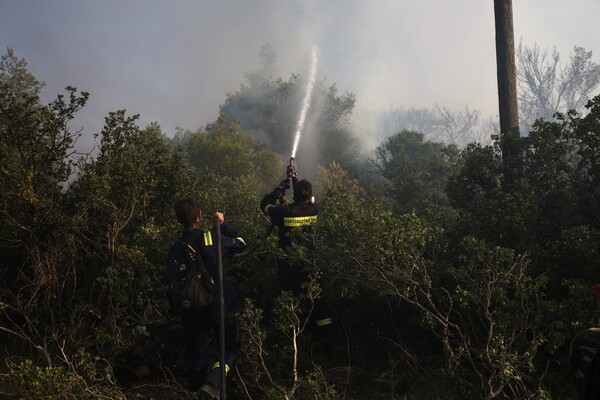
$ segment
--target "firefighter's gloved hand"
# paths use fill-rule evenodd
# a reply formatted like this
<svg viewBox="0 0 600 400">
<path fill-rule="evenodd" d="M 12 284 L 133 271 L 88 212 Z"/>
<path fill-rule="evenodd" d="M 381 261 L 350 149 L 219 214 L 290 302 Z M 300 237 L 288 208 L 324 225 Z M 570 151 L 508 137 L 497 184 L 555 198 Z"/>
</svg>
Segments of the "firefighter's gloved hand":
<svg viewBox="0 0 600 400">
<path fill-rule="evenodd" d="M 281 202 L 285 202 L 285 191 L 290 187 L 289 180 L 285 179 L 269 194 L 265 196 L 261 202 L 260 208 L 266 213 L 266 206 L 270 204 L 273 205 L 279 200 Z"/>
<path fill-rule="evenodd" d="M 290 163 L 286 170 L 286 174 L 288 178 L 288 180 L 296 177 L 296 173 L 295 168 L 293 163 Z"/>
<path fill-rule="evenodd" d="M 279 185 L 276 190 L 282 191 L 282 192 L 290 188 L 290 184 L 288 179 L 283 179 Z"/>
<path fill-rule="evenodd" d="M 278 199 L 278 195 L 276 195 L 272 193 L 271 193 L 264 196 L 260 204 L 260 208 L 262 212 L 266 215 L 268 214 L 268 208 L 276 203 Z"/>
</svg>

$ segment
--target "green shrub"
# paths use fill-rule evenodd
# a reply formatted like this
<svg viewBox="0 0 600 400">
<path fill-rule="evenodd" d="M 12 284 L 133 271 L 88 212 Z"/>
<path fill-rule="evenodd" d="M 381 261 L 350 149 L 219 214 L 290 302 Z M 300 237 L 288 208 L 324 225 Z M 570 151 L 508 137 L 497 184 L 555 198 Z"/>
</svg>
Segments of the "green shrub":
<svg viewBox="0 0 600 400">
<path fill-rule="evenodd" d="M 30 359 L 26 359 L 17 363 L 7 362 L 8 371 L 0 376 L 0 394 L 7 399 L 34 399 L 38 400 L 51 399 L 96 399 L 100 398 L 125 399 L 125 397 L 116 387 L 111 366 L 99 357 L 94 357 L 81 348 L 70 360 L 65 354 L 65 365 L 55 366 L 40 366 Z"/>
</svg>

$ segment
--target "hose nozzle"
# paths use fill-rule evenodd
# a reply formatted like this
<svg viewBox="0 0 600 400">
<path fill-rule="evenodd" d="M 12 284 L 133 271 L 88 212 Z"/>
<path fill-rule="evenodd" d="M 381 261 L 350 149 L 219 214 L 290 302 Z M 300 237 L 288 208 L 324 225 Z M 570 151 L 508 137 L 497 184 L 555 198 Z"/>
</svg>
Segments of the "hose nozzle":
<svg viewBox="0 0 600 400">
<path fill-rule="evenodd" d="M 291 156 L 289 164 L 286 170 L 286 173 L 287 179 L 291 179 L 290 180 L 296 177 L 296 173 L 295 158 Z"/>
</svg>

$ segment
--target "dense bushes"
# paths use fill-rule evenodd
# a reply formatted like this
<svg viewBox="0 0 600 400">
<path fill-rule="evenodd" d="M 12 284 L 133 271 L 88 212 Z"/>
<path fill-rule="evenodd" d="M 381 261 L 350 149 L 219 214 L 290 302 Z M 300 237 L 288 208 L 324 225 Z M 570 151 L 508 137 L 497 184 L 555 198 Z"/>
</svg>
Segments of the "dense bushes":
<svg viewBox="0 0 600 400">
<path fill-rule="evenodd" d="M 383 181 L 359 182 L 335 163 L 321 169 L 315 184 L 320 210 L 314 263 L 321 279 L 307 286 L 306 299 L 299 300 L 277 290 L 275 275 L 276 237 L 263 237 L 270 224 L 258 209 L 259 198 L 281 178 L 283 160 L 222 116 L 205 132 L 187 133 L 184 140 L 171 141 L 155 123 L 142 129 L 122 110 L 108 114 L 94 157 L 75 160 L 71 148 L 77 136 L 69 131 L 68 122 L 88 97 L 68 88 L 68 96 L 42 106 L 38 96 L 41 85 L 26 73 L 24 64 L 10 53 L 2 59 L 0 97 L 0 337 L 7 346 L 2 356 L 0 391 L 6 398 L 185 398 L 179 324 L 167 311 L 162 279 L 166 249 L 179 231 L 171 208 L 176 197 L 196 195 L 208 212 L 218 209 L 259 248 L 227 266 L 226 276 L 246 304 L 241 315 L 242 355 L 228 387 L 233 398 L 382 398 L 562 398 L 572 395 L 571 378 L 566 359 L 569 339 L 598 319 L 590 289 L 599 271 L 599 169 L 600 96 L 590 103 L 587 116 L 568 115 L 536 124 L 532 133 L 518 142 L 523 155 L 522 176 L 509 184 L 504 181 L 498 146 L 471 145 L 464 149 L 427 142 L 416 132 L 401 132 L 384 143 L 374 161 Z M 335 328 L 324 338 L 304 324 L 316 297 L 329 304 L 337 316 Z M 18 77 L 25 85 L 10 85 Z"/>
</svg>

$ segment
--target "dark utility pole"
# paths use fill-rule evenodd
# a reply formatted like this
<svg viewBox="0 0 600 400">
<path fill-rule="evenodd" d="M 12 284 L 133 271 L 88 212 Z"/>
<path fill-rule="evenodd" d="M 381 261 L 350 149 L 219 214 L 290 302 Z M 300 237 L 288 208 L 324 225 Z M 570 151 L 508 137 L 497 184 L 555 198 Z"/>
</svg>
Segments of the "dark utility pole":
<svg viewBox="0 0 600 400">
<path fill-rule="evenodd" d="M 520 137 L 519 126 L 515 57 L 512 0 L 494 0 L 496 43 L 497 72 L 499 107 L 500 129 L 502 140 L 502 153 L 506 176 L 510 181 L 520 170 L 521 159 L 515 141 Z"/>
</svg>

